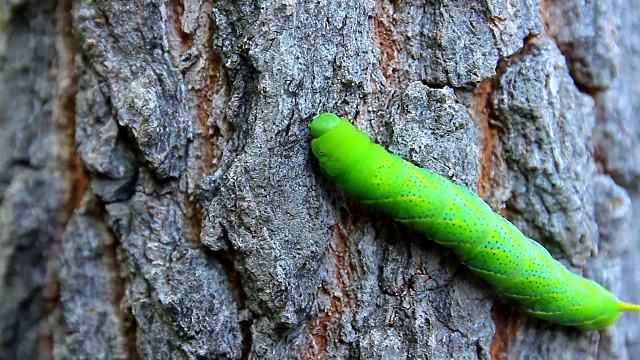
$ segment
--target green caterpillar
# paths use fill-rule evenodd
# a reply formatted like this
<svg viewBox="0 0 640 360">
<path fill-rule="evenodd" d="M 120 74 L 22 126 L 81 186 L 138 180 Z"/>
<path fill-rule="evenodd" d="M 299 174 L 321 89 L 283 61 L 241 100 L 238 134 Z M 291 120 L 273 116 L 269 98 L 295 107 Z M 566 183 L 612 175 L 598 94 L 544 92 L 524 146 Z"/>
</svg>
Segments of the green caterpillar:
<svg viewBox="0 0 640 360">
<path fill-rule="evenodd" d="M 312 151 L 317 158 L 324 173 L 330 178 L 350 197 L 388 213 L 397 221 L 416 229 L 438 243 L 450 248 L 471 271 L 491 284 L 500 292 L 520 305 L 523 310 L 533 316 L 564 325 L 572 325 L 584 330 L 601 330 L 614 323 L 622 311 L 640 311 L 640 305 L 625 303 L 595 282 L 573 273 L 553 258 L 545 248 L 527 237 L 511 223 L 495 212 L 477 195 L 439 175 L 414 165 L 388 152 L 348 122 L 331 113 L 323 113 L 314 118 L 310 125 Z"/>
</svg>

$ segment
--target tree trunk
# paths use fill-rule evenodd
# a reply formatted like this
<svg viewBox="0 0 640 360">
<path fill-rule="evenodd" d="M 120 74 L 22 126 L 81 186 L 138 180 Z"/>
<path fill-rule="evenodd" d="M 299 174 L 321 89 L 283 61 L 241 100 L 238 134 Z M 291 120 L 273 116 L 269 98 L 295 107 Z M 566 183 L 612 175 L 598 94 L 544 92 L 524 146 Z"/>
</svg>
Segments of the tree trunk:
<svg viewBox="0 0 640 360">
<path fill-rule="evenodd" d="M 200 1 L 12 0 L 0 2 L 0 277 L 0 359 L 144 359 L 455 358 L 636 358 L 640 356 L 640 314 L 626 314 L 606 332 L 584 332 L 530 318 L 462 266 L 452 253 L 426 238 L 345 197 L 321 172 L 310 151 L 308 123 L 318 112 L 331 111 L 349 119 L 392 152 L 470 188 L 572 270 L 598 281 L 625 301 L 640 303 L 640 124 L 634 116 L 640 109 L 640 0 L 582 1 L 527 0 L 501 1 Z"/>
</svg>

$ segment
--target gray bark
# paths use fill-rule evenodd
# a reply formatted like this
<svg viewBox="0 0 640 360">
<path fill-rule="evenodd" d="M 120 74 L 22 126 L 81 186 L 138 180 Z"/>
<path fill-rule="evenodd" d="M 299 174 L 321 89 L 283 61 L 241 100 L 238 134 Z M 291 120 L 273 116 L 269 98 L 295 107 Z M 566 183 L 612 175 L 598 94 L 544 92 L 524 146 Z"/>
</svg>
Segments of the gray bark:
<svg viewBox="0 0 640 360">
<path fill-rule="evenodd" d="M 448 250 L 345 197 L 320 171 L 309 149 L 308 122 L 318 112 L 333 111 L 347 118 L 391 151 L 475 191 L 572 270 L 598 281 L 625 301 L 640 302 L 640 124 L 633 115 L 640 111 L 640 0 L 582 1 L 525 0 L 501 1 L 208 1 L 9 0 L 0 2 L 0 318 L 0 359 L 376 358 L 552 358 L 631 359 L 640 356 L 639 314 L 628 313 L 607 331 L 586 333 L 528 318 L 459 263 Z"/>
</svg>

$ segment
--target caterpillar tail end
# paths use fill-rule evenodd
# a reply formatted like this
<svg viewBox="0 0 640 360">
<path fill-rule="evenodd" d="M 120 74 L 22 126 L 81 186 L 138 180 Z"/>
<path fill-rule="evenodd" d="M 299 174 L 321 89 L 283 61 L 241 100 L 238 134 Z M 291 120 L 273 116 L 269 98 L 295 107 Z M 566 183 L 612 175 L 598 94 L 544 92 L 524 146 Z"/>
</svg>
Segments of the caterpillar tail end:
<svg viewBox="0 0 640 360">
<path fill-rule="evenodd" d="M 618 306 L 618 310 L 621 311 L 631 311 L 640 312 L 640 304 L 624 303 L 626 302 L 619 301 Z"/>
</svg>

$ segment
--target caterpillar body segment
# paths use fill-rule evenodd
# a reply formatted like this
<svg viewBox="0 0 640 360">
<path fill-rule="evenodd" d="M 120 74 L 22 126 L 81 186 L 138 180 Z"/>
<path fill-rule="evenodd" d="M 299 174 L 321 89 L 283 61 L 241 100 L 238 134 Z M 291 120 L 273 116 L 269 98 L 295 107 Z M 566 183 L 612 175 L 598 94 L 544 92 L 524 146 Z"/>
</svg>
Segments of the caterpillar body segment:
<svg viewBox="0 0 640 360">
<path fill-rule="evenodd" d="M 597 283 L 573 273 L 552 257 L 546 249 L 526 236 L 511 223 L 495 212 L 474 193 L 426 169 L 420 168 L 388 152 L 381 146 L 371 142 L 368 136 L 334 114 L 324 112 L 311 122 L 312 149 L 326 175 L 337 183 L 346 195 L 387 213 L 397 221 L 412 227 L 438 243 L 451 249 L 464 264 L 506 296 L 516 302 L 530 315 L 559 324 L 572 325 L 584 330 L 601 330 L 614 323 L 622 311 L 640 311 L 640 305 L 624 303 Z"/>
</svg>

